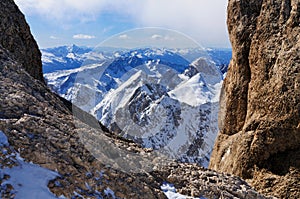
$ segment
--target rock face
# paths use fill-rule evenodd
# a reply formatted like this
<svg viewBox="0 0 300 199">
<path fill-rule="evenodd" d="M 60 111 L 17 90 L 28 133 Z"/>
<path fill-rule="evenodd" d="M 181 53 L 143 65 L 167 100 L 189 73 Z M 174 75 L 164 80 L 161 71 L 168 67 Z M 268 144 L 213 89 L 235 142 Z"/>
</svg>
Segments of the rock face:
<svg viewBox="0 0 300 199">
<path fill-rule="evenodd" d="M 38 80 L 43 81 L 42 69 L 41 54 L 39 50 L 36 42 L 30 32 L 30 29 L 27 23 L 26 23 L 24 15 L 23 15 L 15 4 L 13 0 L 0 1 L 0 27 L 1 31 L 0 40 L 0 45 L 11 53 L 13 59 L 19 62 L 31 76 Z"/>
<path fill-rule="evenodd" d="M 264 193 L 271 193 L 281 198 L 297 198 L 300 194 L 300 104 L 300 0 L 275 0 L 271 1 L 253 0 L 229 0 L 228 11 L 228 27 L 233 50 L 233 57 L 223 87 L 221 99 L 221 110 L 219 116 L 219 124 L 220 130 L 211 159 L 210 168 L 220 171 L 232 173 L 250 181 L 258 189 Z"/>
</svg>

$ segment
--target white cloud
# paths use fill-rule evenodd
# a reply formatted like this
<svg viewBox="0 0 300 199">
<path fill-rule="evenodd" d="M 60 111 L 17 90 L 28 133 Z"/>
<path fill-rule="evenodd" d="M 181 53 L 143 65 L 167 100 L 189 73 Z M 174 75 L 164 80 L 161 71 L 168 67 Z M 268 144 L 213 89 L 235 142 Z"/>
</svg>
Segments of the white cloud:
<svg viewBox="0 0 300 199">
<path fill-rule="evenodd" d="M 144 7 L 140 11 L 138 20 L 140 24 L 144 24 L 148 26 L 163 27 L 172 29 L 177 30 L 189 35 L 201 43 L 205 45 L 209 45 L 210 44 L 214 45 L 227 43 L 228 41 L 226 22 L 226 8 L 228 0 L 181 0 L 145 0 Z"/>
<path fill-rule="evenodd" d="M 83 22 L 93 20 L 103 11 L 110 11 L 117 12 L 121 11 L 124 13 L 133 13 L 131 8 L 126 6 L 131 5 L 138 4 L 140 3 L 134 2 L 137 0 L 128 0 L 128 2 L 123 0 L 113 0 L 115 1 L 107 0 L 72 0 L 15 0 L 16 4 L 20 7 L 22 11 L 29 15 L 35 15 L 37 14 L 47 18 L 56 20 L 59 22 L 63 22 L 75 20 L 79 20 Z M 127 7 L 125 10 L 124 7 Z"/>
<path fill-rule="evenodd" d="M 168 35 L 164 36 L 159 34 L 155 34 L 151 36 L 151 39 L 156 40 L 162 40 L 169 41 L 173 41 L 176 39 Z"/>
<path fill-rule="evenodd" d="M 161 35 L 155 34 L 150 37 L 155 40 L 159 40 L 163 39 L 163 36 Z"/>
<path fill-rule="evenodd" d="M 176 39 L 172 37 L 168 35 L 167 35 L 163 38 L 167 41 L 174 41 Z"/>
<path fill-rule="evenodd" d="M 119 36 L 119 39 L 129 39 L 130 38 L 127 34 L 123 34 Z"/>
<path fill-rule="evenodd" d="M 15 0 L 16 2 L 27 15 L 35 15 L 37 14 L 48 19 L 55 20 L 59 23 L 74 21 L 74 20 L 82 22 L 93 20 L 97 20 L 97 17 L 103 12 L 123 14 L 132 18 L 132 23 L 136 25 L 136 27 L 162 27 L 177 30 L 189 35 L 201 43 L 206 44 L 229 44 L 228 39 L 226 23 L 226 8 L 228 0 L 157 0 L 126 0 L 128 1 L 120 0 L 83 0 Z"/>
<path fill-rule="evenodd" d="M 73 39 L 92 39 L 97 38 L 95 36 L 91 35 L 79 34 L 75 34 L 77 35 L 73 35 Z"/>
<path fill-rule="evenodd" d="M 59 38 L 55 36 L 51 36 L 48 38 L 55 40 L 59 39 Z"/>
</svg>

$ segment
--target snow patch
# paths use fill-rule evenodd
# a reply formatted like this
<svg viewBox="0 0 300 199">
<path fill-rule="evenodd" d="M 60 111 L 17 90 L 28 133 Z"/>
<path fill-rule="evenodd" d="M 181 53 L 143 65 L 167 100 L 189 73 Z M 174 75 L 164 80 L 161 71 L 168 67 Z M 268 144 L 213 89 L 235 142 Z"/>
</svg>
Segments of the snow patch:
<svg viewBox="0 0 300 199">
<path fill-rule="evenodd" d="M 47 187 L 49 181 L 59 176 L 59 174 L 53 171 L 43 168 L 38 165 L 30 163 L 25 162 L 23 158 L 22 159 L 18 153 L 16 153 L 16 157 L 11 160 L 15 162 L 19 165 L 11 168 L 6 168 L 0 169 L 0 176 L 3 176 L 5 174 L 10 176 L 10 178 L 2 182 L 1 187 L 9 184 L 13 186 L 15 194 L 15 199 L 30 199 L 35 198 L 52 199 L 57 198 Z M 0 130 L 0 147 L 9 146 L 8 140 L 6 135 Z"/>
<path fill-rule="evenodd" d="M 230 155 L 231 149 L 230 147 L 229 147 L 224 154 L 221 159 L 221 161 L 224 161 L 226 157 Z"/>
<path fill-rule="evenodd" d="M 66 57 L 71 59 L 75 59 L 75 57 L 74 53 L 68 53 Z"/>
<path fill-rule="evenodd" d="M 176 193 L 176 189 L 173 184 L 164 183 L 161 187 L 161 189 L 167 197 L 169 199 L 205 199 L 204 197 L 196 198 L 190 196 L 186 196 L 178 193 Z"/>
<path fill-rule="evenodd" d="M 13 186 L 16 191 L 16 199 L 21 198 L 19 199 L 23 199 L 40 198 L 47 199 L 58 198 L 52 193 L 51 193 L 47 186 L 49 181 L 59 176 L 58 173 L 49 170 L 41 167 L 37 165 L 25 162 L 21 159 L 18 159 L 19 166 L 11 168 L 5 168 L 2 172 L 7 174 L 11 177 L 1 185 L 10 184 Z"/>
<path fill-rule="evenodd" d="M 109 197 L 112 197 L 114 199 L 116 198 L 115 194 L 110 188 L 106 188 L 104 191 L 105 195 Z"/>
<path fill-rule="evenodd" d="M 8 140 L 5 134 L 1 131 L 0 132 L 0 147 L 7 146 L 9 145 Z"/>
</svg>

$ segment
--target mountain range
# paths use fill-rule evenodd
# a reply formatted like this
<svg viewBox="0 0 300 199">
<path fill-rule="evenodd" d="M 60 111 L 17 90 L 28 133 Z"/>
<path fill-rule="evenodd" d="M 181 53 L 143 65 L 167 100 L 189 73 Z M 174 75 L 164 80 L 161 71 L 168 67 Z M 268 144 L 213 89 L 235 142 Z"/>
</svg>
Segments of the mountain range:
<svg viewBox="0 0 300 199">
<path fill-rule="evenodd" d="M 129 49 L 122 48 L 106 47 L 89 47 L 83 46 L 72 45 L 68 46 L 60 46 L 51 48 L 41 49 L 42 55 L 43 69 L 43 73 L 49 73 L 61 70 L 75 69 L 90 62 L 96 62 L 102 59 L 113 58 L 117 57 L 118 55 L 128 51 Z M 169 49 L 169 50 L 182 56 L 190 62 L 198 58 L 201 53 L 205 52 L 215 63 L 221 70 L 224 74 L 226 72 L 232 55 L 232 52 L 230 48 L 186 48 L 184 49 Z"/>
<path fill-rule="evenodd" d="M 58 94 L 94 116 L 105 126 L 110 130 L 126 138 L 134 141 L 146 148 L 151 148 L 156 150 L 172 159 L 176 159 L 185 162 L 196 162 L 207 167 L 214 140 L 218 131 L 217 123 L 218 99 L 223 77 L 222 69 L 230 61 L 225 58 L 231 51 L 212 49 L 205 51 L 198 49 L 167 49 L 147 48 L 127 50 L 123 49 L 105 49 L 92 51 L 88 48 L 74 46 L 66 46 L 43 50 L 43 58 L 44 76 L 47 83 Z M 60 70 L 66 64 L 75 68 L 67 70 Z M 215 55 L 214 61 L 209 54 Z M 44 71 L 54 71 L 49 73 Z"/>
</svg>

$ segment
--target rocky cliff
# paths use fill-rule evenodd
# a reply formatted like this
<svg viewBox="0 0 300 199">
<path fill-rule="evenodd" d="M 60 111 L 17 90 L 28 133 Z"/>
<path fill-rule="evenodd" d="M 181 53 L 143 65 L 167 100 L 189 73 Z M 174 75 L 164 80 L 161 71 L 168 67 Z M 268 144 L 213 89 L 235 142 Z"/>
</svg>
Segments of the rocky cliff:
<svg viewBox="0 0 300 199">
<path fill-rule="evenodd" d="M 15 5 L 13 0 L 9 0 L 3 1 L 0 1 L 0 27 L 1 31 L 0 38 L 0 45 L 11 53 L 12 58 L 19 62 L 31 76 L 38 80 L 43 81 L 42 69 L 41 54 L 39 50 L 36 42 L 33 38 L 32 34 L 30 33 L 30 29 L 27 23 L 26 23 L 24 15 L 20 12 L 17 6 Z"/>
<path fill-rule="evenodd" d="M 220 130 L 211 159 L 210 168 L 238 175 L 250 181 L 255 187 L 264 193 L 271 193 L 281 198 L 298 198 L 300 193 L 300 74 L 300 0 L 274 0 L 270 1 L 260 0 L 229 0 L 228 9 L 228 19 L 227 23 L 233 50 L 233 55 L 228 74 L 223 86 L 221 104 L 221 111 L 219 115 L 219 122 Z"/>
</svg>

